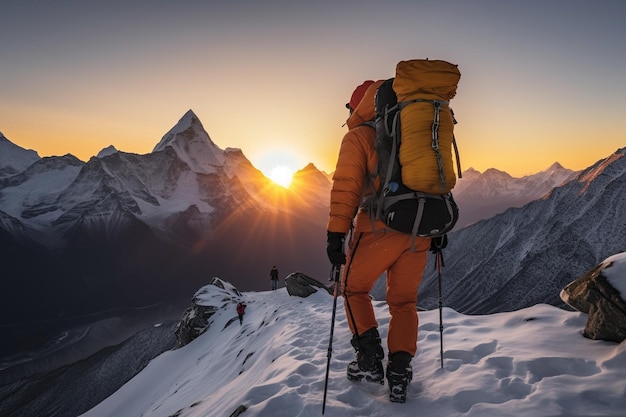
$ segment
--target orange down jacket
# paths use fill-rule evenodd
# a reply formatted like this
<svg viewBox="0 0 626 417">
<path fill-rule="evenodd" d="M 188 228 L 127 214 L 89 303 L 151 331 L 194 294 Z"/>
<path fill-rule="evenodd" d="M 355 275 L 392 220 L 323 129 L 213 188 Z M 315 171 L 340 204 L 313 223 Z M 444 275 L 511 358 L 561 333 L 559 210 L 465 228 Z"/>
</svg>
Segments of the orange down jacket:
<svg viewBox="0 0 626 417">
<path fill-rule="evenodd" d="M 345 134 L 341 144 L 330 196 L 330 210 L 327 231 L 347 233 L 356 214 L 355 233 L 372 230 L 372 222 L 366 209 L 358 211 L 362 197 L 372 193 L 372 185 L 369 179 L 369 173 L 375 172 L 378 159 L 375 147 L 375 129 L 362 123 L 373 120 L 375 116 L 374 99 L 377 88 L 385 80 L 378 80 L 369 87 L 360 103 L 348 119 L 347 124 L 349 131 Z M 377 230 L 383 230 L 386 224 L 377 220 L 375 226 Z M 374 182 L 374 187 L 379 187 L 378 179 Z"/>
</svg>

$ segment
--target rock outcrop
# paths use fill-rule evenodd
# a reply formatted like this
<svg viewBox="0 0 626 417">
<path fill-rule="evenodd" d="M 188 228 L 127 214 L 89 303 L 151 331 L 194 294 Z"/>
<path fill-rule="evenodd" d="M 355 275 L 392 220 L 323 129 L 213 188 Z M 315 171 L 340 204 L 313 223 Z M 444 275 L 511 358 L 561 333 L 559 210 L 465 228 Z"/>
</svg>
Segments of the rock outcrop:
<svg viewBox="0 0 626 417">
<path fill-rule="evenodd" d="M 603 262 L 582 276 L 565 287 L 560 294 L 561 299 L 578 311 L 588 314 L 588 320 L 583 335 L 591 339 L 621 342 L 626 339 L 626 303 L 618 290 L 614 288 L 603 272 L 612 264 Z"/>
<path fill-rule="evenodd" d="M 305 298 L 321 289 L 323 289 L 332 294 L 332 291 L 322 283 L 300 272 L 295 272 L 288 275 L 285 279 L 286 287 L 290 296 L 297 296 Z"/>
<path fill-rule="evenodd" d="M 176 347 L 178 348 L 186 345 L 206 331 L 210 325 L 210 319 L 216 311 L 230 304 L 236 303 L 241 294 L 233 285 L 214 276 L 209 284 L 203 287 L 195 293 L 190 307 L 186 309 L 175 331 L 177 340 Z"/>
</svg>

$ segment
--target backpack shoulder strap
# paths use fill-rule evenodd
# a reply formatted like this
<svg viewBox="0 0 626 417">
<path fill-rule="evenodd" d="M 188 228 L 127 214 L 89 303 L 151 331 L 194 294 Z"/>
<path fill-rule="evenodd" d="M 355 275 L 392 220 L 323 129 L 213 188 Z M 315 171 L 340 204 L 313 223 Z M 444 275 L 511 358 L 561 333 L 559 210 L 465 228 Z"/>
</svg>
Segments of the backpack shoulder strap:
<svg viewBox="0 0 626 417">
<path fill-rule="evenodd" d="M 455 157 L 457 166 L 458 178 L 462 178 L 462 173 L 461 166 L 460 157 L 455 137 L 453 133 L 452 139 L 452 143 L 455 153 Z M 455 125 L 458 123 L 455 117 L 454 112 L 451 107 L 450 110 L 452 116 L 453 124 Z"/>
</svg>

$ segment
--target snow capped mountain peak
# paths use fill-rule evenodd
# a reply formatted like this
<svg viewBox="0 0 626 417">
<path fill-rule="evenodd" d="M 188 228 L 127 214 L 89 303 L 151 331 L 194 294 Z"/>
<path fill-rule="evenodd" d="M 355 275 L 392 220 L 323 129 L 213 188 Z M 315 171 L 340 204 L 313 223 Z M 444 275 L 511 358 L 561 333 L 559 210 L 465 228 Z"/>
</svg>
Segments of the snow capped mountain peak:
<svg viewBox="0 0 626 417">
<path fill-rule="evenodd" d="M 153 153 L 161 151 L 168 147 L 172 147 L 180 159 L 189 165 L 193 171 L 201 173 L 215 173 L 215 167 L 220 167 L 224 165 L 225 159 L 224 151 L 219 148 L 210 138 L 199 119 L 192 110 L 188 110 L 174 127 L 167 132 L 153 150 Z"/>
<path fill-rule="evenodd" d="M 508 179 L 512 178 L 512 176 L 506 172 L 495 168 L 489 168 L 482 174 L 485 176 L 495 178 L 499 178 Z"/>
<path fill-rule="evenodd" d="M 551 166 L 547 168 L 544 172 L 552 172 L 559 171 L 565 169 L 559 162 L 556 162 L 551 165 Z"/>
<path fill-rule="evenodd" d="M 470 176 L 477 176 L 481 174 L 481 172 L 476 169 L 472 167 L 470 167 L 462 173 L 463 175 L 463 177 Z"/>
<path fill-rule="evenodd" d="M 102 158 L 118 152 L 118 150 L 112 145 L 102 149 L 97 155 L 96 157 L 98 158 Z"/>
<path fill-rule="evenodd" d="M 0 178 L 2 177 L 14 175 L 23 171 L 35 162 L 41 159 L 35 150 L 27 150 L 10 142 L 0 131 Z"/>
<path fill-rule="evenodd" d="M 574 171 L 563 167 L 560 163 L 556 162 L 549 167 L 541 172 L 523 177 L 522 179 L 528 182 L 533 188 L 535 187 L 542 188 L 543 183 L 549 188 L 561 185 L 565 182 L 572 179 L 572 178 L 575 173 Z"/>
</svg>

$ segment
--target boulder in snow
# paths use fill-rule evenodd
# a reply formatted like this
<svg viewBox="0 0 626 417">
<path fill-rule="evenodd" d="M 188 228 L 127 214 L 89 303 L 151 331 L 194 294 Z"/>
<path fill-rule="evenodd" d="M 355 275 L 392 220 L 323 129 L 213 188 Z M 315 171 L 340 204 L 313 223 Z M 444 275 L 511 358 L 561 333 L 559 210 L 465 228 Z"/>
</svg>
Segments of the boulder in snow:
<svg viewBox="0 0 626 417">
<path fill-rule="evenodd" d="M 608 258 L 591 270 L 565 287 L 560 294 L 561 299 L 577 310 L 585 313 L 589 316 L 583 335 L 588 338 L 619 342 L 626 340 L 626 303 L 624 299 L 626 291 L 626 252 Z"/>
<path fill-rule="evenodd" d="M 333 293 L 324 284 L 300 272 L 295 272 L 290 274 L 285 278 L 285 282 L 288 293 L 292 296 L 297 296 L 305 298 L 316 292 L 321 288 L 330 293 Z"/>
</svg>

